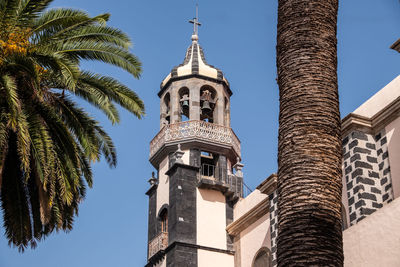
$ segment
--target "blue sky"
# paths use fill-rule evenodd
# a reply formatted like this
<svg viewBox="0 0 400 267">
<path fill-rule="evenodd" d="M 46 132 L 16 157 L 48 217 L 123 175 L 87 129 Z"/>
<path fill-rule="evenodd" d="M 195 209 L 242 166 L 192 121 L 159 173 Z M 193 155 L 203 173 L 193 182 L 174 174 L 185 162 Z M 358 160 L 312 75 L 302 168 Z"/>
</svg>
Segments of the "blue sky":
<svg viewBox="0 0 400 267">
<path fill-rule="evenodd" d="M 61 232 L 49 237 L 34 250 L 28 249 L 23 255 L 8 246 L 4 234 L 4 229 L 0 227 L 0 267 L 23 267 L 28 266 L 55 267 L 75 267 L 142 266 L 146 263 L 147 240 L 147 198 L 145 193 L 148 188 L 147 181 L 153 170 L 148 160 L 149 142 L 159 130 L 159 100 L 157 96 L 160 83 L 172 67 L 182 62 L 192 34 L 192 25 L 186 22 L 194 16 L 195 0 L 179 0 L 159 1 L 117 0 L 112 1 L 94 0 L 54 0 L 52 7 L 71 7 L 83 9 L 94 15 L 105 12 L 112 14 L 109 24 L 122 29 L 132 37 L 134 43 L 133 52 L 142 60 L 144 72 L 140 80 L 135 80 L 128 74 L 118 69 L 98 64 L 86 63 L 82 66 L 116 77 L 134 89 L 145 102 L 147 115 L 143 120 L 138 120 L 123 110 L 121 124 L 112 127 L 105 117 L 90 107 L 88 109 L 106 128 L 114 140 L 118 154 L 118 166 L 114 169 L 109 169 L 103 160 L 94 166 L 95 181 L 80 209 L 80 215 L 76 220 L 74 229 L 68 234 Z M 208 0 L 199 0 L 199 16 L 202 23 L 199 32 L 199 41 L 203 48 L 208 62 L 223 70 L 230 83 L 233 94 L 231 104 L 232 127 L 241 140 L 245 181 L 252 189 L 277 169 L 278 89 L 276 82 L 275 50 L 276 40 L 277 1 L 254 0 L 250 1 Z M 400 2 L 396 0 L 377 1 L 373 0 L 341 0 L 339 13 L 338 34 L 338 74 L 342 118 L 352 111 L 400 73 L 400 54 L 388 48 L 400 35 Z"/>
</svg>

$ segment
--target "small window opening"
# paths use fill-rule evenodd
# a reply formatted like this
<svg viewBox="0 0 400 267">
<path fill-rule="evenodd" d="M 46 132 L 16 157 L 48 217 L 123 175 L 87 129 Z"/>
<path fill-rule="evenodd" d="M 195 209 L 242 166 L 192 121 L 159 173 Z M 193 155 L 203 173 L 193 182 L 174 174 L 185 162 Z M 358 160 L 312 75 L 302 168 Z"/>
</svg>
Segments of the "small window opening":
<svg viewBox="0 0 400 267">
<path fill-rule="evenodd" d="M 208 152 L 201 151 L 201 174 L 203 177 L 211 179 L 218 178 L 218 156 L 219 155 Z"/>
<path fill-rule="evenodd" d="M 164 210 L 160 216 L 161 218 L 161 232 L 168 232 L 168 214 L 167 210 Z"/>
</svg>

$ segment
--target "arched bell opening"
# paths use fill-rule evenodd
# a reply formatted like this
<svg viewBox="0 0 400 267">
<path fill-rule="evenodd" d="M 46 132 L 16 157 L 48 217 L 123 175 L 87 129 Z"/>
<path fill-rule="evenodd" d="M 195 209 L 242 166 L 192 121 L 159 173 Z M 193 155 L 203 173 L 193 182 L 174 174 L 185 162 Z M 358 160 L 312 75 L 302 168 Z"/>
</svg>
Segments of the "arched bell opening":
<svg viewBox="0 0 400 267">
<path fill-rule="evenodd" d="M 162 101 L 162 108 L 161 113 L 162 125 L 167 125 L 171 123 L 171 101 L 170 94 L 168 93 L 166 93 Z"/>
<path fill-rule="evenodd" d="M 223 115 L 224 119 L 224 126 L 229 127 L 230 127 L 230 107 L 228 98 L 224 97 L 224 117 Z"/>
<path fill-rule="evenodd" d="M 214 123 L 214 119 L 216 114 L 216 104 L 217 100 L 216 93 L 215 89 L 210 86 L 206 85 L 200 88 L 200 120 L 206 121 L 212 123 Z"/>
<path fill-rule="evenodd" d="M 180 89 L 178 93 L 179 99 L 179 106 L 180 110 L 179 111 L 180 117 L 180 121 L 188 121 L 190 118 L 190 98 L 189 89 L 186 87 L 184 87 Z"/>
</svg>

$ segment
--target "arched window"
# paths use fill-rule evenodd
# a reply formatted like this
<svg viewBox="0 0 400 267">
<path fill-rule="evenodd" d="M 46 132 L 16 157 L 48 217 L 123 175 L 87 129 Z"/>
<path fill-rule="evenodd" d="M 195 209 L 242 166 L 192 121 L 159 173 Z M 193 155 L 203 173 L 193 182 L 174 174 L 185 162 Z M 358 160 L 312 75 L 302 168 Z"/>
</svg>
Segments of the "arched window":
<svg viewBox="0 0 400 267">
<path fill-rule="evenodd" d="M 269 249 L 265 247 L 263 247 L 257 252 L 253 260 L 252 267 L 271 267 L 272 265 L 272 258 L 271 253 Z"/>
<path fill-rule="evenodd" d="M 164 209 L 160 215 L 161 227 L 161 232 L 168 232 L 168 213 L 167 209 Z"/>
</svg>

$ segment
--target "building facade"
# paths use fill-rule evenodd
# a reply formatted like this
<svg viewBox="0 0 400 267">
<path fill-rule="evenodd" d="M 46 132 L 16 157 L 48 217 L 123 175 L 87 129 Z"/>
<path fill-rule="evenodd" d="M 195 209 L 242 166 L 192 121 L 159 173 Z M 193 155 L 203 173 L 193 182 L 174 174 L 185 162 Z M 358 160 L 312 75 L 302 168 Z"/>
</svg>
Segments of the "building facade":
<svg viewBox="0 0 400 267">
<path fill-rule="evenodd" d="M 272 174 L 266 179 L 248 196 L 244 197 L 240 142 L 230 126 L 230 99 L 232 92 L 228 82 L 221 71 L 207 63 L 195 29 L 183 63 L 175 67 L 162 82 L 158 95 L 160 99 L 160 130 L 150 143 L 150 162 L 158 172 L 149 180 L 150 188 L 147 192 L 149 199 L 148 238 L 148 266 L 180 266 L 229 267 L 276 266 L 277 210 L 276 175 Z M 345 266 L 400 266 L 400 235 L 398 230 L 400 226 L 400 176 L 400 116 L 400 75 L 342 121 L 343 159 L 343 187 L 342 210 L 344 237 Z"/>
</svg>

